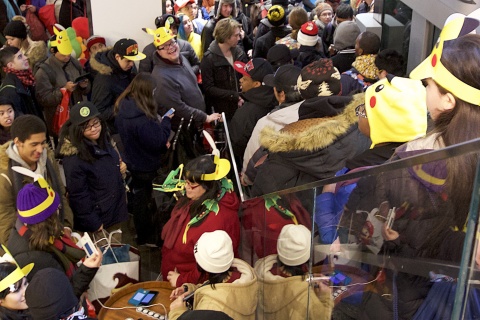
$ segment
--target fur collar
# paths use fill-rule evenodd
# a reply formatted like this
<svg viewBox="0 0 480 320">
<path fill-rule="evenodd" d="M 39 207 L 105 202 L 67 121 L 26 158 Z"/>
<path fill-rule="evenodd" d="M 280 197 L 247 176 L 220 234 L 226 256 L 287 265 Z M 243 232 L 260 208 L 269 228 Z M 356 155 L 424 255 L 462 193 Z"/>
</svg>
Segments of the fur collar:
<svg viewBox="0 0 480 320">
<path fill-rule="evenodd" d="M 75 155 L 79 154 L 78 153 L 78 149 L 68 140 L 70 139 L 65 138 L 62 143 L 60 149 L 60 155 L 64 156 L 65 157 Z"/>
<path fill-rule="evenodd" d="M 287 152 L 299 150 L 312 151 L 325 148 L 330 145 L 341 136 L 348 132 L 351 126 L 358 122 L 358 118 L 355 114 L 355 109 L 359 104 L 364 103 L 364 93 L 353 95 L 353 100 L 346 106 L 342 113 L 336 116 L 323 118 L 314 118 L 301 120 L 285 126 L 282 130 L 278 131 L 271 127 L 265 127 L 260 134 L 260 144 L 271 152 Z"/>
<path fill-rule="evenodd" d="M 107 56 L 109 51 L 114 49 L 112 48 L 114 47 L 108 47 L 100 50 L 93 56 L 90 57 L 90 66 L 95 70 L 99 72 L 99 74 L 108 75 L 112 74 L 113 70 L 111 66 L 104 63 L 104 62 L 97 60 L 99 58 L 108 59 Z"/>
</svg>

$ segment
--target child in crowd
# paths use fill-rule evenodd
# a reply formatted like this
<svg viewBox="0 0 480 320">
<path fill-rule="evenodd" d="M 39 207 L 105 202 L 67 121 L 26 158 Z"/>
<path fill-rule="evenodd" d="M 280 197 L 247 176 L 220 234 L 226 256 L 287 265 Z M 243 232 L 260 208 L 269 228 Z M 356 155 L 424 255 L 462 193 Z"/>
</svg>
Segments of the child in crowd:
<svg viewBox="0 0 480 320">
<path fill-rule="evenodd" d="M 12 104 L 7 97 L 0 96 L 0 144 L 3 144 L 10 140 L 11 140 L 10 128 L 14 120 L 15 114 Z"/>
</svg>

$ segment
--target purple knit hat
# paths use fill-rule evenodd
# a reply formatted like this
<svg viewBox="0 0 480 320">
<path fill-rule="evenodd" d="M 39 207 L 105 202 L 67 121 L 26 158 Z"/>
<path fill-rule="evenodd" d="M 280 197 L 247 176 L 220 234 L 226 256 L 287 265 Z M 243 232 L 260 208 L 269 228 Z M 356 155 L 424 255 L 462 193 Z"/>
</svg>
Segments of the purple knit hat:
<svg viewBox="0 0 480 320">
<path fill-rule="evenodd" d="M 17 203 L 18 217 L 21 222 L 30 225 L 39 223 L 45 220 L 55 213 L 60 204 L 60 197 L 48 184 L 45 179 L 39 177 L 36 182 L 27 184 L 20 190 L 17 196 Z"/>
</svg>

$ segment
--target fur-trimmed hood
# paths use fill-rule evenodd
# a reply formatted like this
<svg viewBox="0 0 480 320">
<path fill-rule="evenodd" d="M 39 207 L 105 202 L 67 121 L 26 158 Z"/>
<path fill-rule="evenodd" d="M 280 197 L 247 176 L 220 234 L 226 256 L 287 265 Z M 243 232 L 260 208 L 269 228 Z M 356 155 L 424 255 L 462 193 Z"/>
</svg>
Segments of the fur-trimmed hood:
<svg viewBox="0 0 480 320">
<path fill-rule="evenodd" d="M 90 57 L 90 64 L 91 68 L 95 70 L 100 74 L 109 75 L 113 73 L 113 68 L 117 69 L 116 62 L 112 61 L 111 57 L 113 54 L 113 47 L 108 47 L 100 50 L 93 56 Z"/>
<path fill-rule="evenodd" d="M 355 114 L 355 109 L 359 104 L 364 103 L 364 93 L 350 97 L 323 97 L 323 99 L 314 98 L 319 110 L 325 106 L 330 109 L 334 108 L 333 99 L 337 105 L 342 102 L 342 98 L 346 105 L 340 113 L 334 116 L 309 118 L 303 119 L 285 126 L 282 130 L 278 131 L 271 127 L 266 127 L 261 131 L 260 138 L 260 144 L 271 152 L 286 152 L 303 150 L 304 151 L 312 151 L 325 148 L 330 145 L 350 130 L 352 126 L 358 122 L 358 118 Z M 299 113 L 301 112 L 302 105 L 300 106 Z"/>
<path fill-rule="evenodd" d="M 64 157 L 75 155 L 79 154 L 78 153 L 78 149 L 71 143 L 69 139 L 65 138 L 61 143 L 59 154 Z"/>
</svg>

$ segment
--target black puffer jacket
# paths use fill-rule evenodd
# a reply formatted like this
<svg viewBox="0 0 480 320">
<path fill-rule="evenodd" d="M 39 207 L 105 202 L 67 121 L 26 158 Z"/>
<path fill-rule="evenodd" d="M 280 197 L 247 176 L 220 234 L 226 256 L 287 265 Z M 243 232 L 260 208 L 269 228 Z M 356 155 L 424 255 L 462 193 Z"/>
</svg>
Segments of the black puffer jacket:
<svg viewBox="0 0 480 320">
<path fill-rule="evenodd" d="M 252 191 L 252 196 L 256 196 L 301 185 L 334 176 L 336 172 L 344 166 L 346 160 L 366 150 L 369 146 L 369 140 L 359 132 L 357 125 L 358 118 L 354 111 L 356 104 L 350 102 L 353 97 L 330 96 L 332 97 L 317 97 L 307 100 L 301 105 L 299 110 L 300 120 L 284 127 L 281 131 L 277 131 L 270 127 L 263 128 L 260 138 L 262 147 L 267 148 L 269 153 L 264 163 L 259 167 Z"/>
<path fill-rule="evenodd" d="M 272 27 L 269 32 L 262 36 L 257 39 L 255 45 L 253 56 L 255 58 L 261 57 L 266 59 L 269 49 L 275 45 L 275 42 L 285 37 L 291 33 L 291 28 L 284 26 L 278 27 Z"/>
<path fill-rule="evenodd" d="M 221 50 L 216 41 L 213 41 L 208 50 L 204 55 L 201 64 L 203 87 L 204 87 L 207 110 L 213 106 L 215 112 L 225 112 L 228 121 L 232 118 L 238 106 L 239 94 L 239 81 L 240 75 L 236 73 L 233 67 L 222 54 Z M 234 61 L 248 62 L 248 58 L 241 48 L 237 46 L 231 50 Z"/>
</svg>

